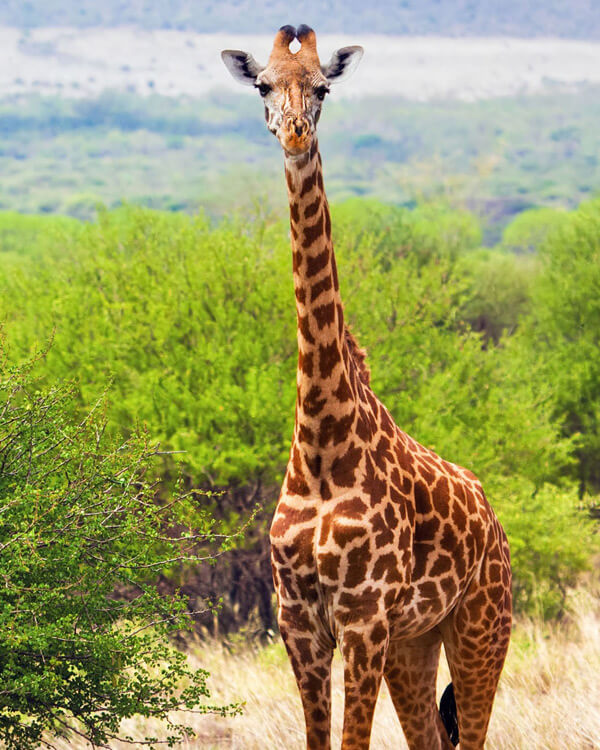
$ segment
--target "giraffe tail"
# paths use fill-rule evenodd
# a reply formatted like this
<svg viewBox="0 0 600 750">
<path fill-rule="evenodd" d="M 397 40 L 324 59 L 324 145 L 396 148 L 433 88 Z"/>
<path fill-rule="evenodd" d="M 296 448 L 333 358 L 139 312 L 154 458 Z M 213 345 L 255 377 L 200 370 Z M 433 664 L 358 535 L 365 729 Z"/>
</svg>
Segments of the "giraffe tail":
<svg viewBox="0 0 600 750">
<path fill-rule="evenodd" d="M 446 688 L 441 698 L 440 702 L 439 711 L 440 717 L 445 728 L 451 743 L 455 746 L 459 743 L 459 733 L 457 715 L 457 710 L 453 685 L 451 682 Z"/>
</svg>

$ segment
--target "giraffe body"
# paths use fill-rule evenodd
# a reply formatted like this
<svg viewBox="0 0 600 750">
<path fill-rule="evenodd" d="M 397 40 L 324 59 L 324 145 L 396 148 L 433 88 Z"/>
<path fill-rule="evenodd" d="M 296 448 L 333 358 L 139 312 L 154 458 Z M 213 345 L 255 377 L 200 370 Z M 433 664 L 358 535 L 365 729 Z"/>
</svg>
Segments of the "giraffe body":
<svg viewBox="0 0 600 750">
<path fill-rule="evenodd" d="M 467 470 L 444 460 L 400 430 L 372 391 L 365 356 L 345 326 L 315 128 L 320 112 L 320 93 L 345 72 L 343 62 L 359 54 L 356 47 L 337 51 L 328 66 L 319 66 L 314 32 L 306 27 L 282 27 L 267 67 L 262 69 L 247 54 L 242 62 L 265 99 L 267 121 L 284 147 L 298 325 L 298 360 L 296 418 L 289 463 L 271 528 L 273 575 L 279 603 L 278 621 L 302 697 L 309 750 L 330 748 L 330 672 L 333 650 L 338 645 L 344 661 L 345 691 L 343 749 L 368 748 L 374 709 L 382 678 L 386 681 L 410 748 L 428 750 L 453 747 L 436 708 L 435 684 L 440 650 L 443 641 L 453 680 L 462 750 L 483 748 L 495 692 L 508 645 L 511 623 L 510 563 L 507 541 L 476 477 Z M 290 53 L 289 44 L 296 35 L 303 45 L 297 54 Z M 230 52 L 237 60 L 246 53 Z"/>
</svg>

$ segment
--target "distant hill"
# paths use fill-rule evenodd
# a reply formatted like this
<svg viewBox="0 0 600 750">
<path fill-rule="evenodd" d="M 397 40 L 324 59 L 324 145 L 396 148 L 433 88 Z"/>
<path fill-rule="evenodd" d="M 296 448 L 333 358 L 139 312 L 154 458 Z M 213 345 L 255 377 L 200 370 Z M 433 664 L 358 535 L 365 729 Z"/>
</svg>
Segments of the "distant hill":
<svg viewBox="0 0 600 750">
<path fill-rule="evenodd" d="M 332 0 L 306 0 L 294 5 L 291 11 L 289 0 L 80 0 L 76 4 L 70 0 L 1 0 L 0 5 L 0 24 L 25 28 L 49 26 L 74 26 L 78 27 L 135 25 L 146 29 L 188 29 L 202 32 L 229 31 L 255 33 L 269 33 L 284 23 L 308 23 L 321 32 L 339 32 L 384 33 L 406 35 L 557 37 L 580 39 L 600 39 L 600 9 L 598 0 L 466 0 Z"/>
</svg>

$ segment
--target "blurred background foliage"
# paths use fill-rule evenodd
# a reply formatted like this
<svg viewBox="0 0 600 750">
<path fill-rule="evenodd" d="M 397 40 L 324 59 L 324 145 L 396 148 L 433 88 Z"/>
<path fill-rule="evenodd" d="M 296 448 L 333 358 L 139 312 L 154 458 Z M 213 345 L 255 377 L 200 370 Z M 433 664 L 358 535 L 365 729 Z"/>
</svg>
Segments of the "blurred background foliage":
<svg viewBox="0 0 600 750">
<path fill-rule="evenodd" d="M 333 226 L 348 321 L 369 354 L 374 388 L 404 430 L 448 459 L 473 469 L 479 476 L 510 537 L 514 560 L 517 604 L 521 609 L 549 616 L 561 613 L 567 589 L 591 562 L 596 549 L 590 512 L 600 491 L 598 456 L 600 441 L 600 200 L 589 201 L 573 211 L 528 211 L 508 225 L 496 247 L 481 248 L 482 228 L 477 217 L 442 200 L 424 201 L 411 208 L 356 198 L 333 206 Z M 128 437 L 140 425 L 166 450 L 182 451 L 179 465 L 191 483 L 214 489 L 261 485 L 271 498 L 285 470 L 293 424 L 296 356 L 294 303 L 286 222 L 258 208 L 253 217 L 225 220 L 127 206 L 100 210 L 96 222 L 0 213 L 0 319 L 4 321 L 7 355 L 16 362 L 29 357 L 54 337 L 39 378 L 48 383 L 75 381 L 77 418 L 111 382 L 108 427 L 113 436 Z M 175 470 L 171 456 L 157 472 L 168 478 Z M 231 510 L 230 525 L 239 519 Z"/>
<path fill-rule="evenodd" d="M 124 199 L 153 208 L 197 212 L 200 207 L 216 219 L 236 210 L 252 217 L 260 200 L 262 211 L 283 217 L 287 211 L 275 141 L 265 128 L 255 99 L 216 91 L 201 98 L 148 96 L 108 91 L 94 99 L 28 95 L 0 99 L 0 167 L 3 177 L 0 193 L 0 209 L 39 213 L 60 213 L 83 219 L 95 218 L 98 202 L 116 208 Z M 466 208 L 481 218 L 485 245 L 495 245 L 514 216 L 530 209 L 545 210 L 546 222 L 531 220 L 539 232 L 552 223 L 552 208 L 574 207 L 591 196 L 600 183 L 600 132 L 596 125 L 600 117 L 600 89 L 584 84 L 572 93 L 557 88 L 550 94 L 508 97 L 469 102 L 443 99 L 421 103 L 386 97 L 368 97 L 359 107 L 354 100 L 336 100 L 334 92 L 319 127 L 329 197 L 335 202 L 354 197 L 370 197 L 406 206 L 441 198 L 458 208 Z M 504 240 L 508 246 L 526 251 L 537 239 L 528 235 L 528 213 Z"/>
</svg>

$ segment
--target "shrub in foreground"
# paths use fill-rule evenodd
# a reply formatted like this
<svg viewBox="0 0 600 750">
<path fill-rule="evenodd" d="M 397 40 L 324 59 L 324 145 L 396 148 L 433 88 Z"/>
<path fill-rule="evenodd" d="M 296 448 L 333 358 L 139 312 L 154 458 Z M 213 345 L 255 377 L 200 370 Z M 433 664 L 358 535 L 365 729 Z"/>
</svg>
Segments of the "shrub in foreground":
<svg viewBox="0 0 600 750">
<path fill-rule="evenodd" d="M 192 550 L 199 537 L 208 541 L 214 529 L 194 505 L 193 497 L 178 497 L 162 504 L 155 501 L 155 489 L 143 476 L 154 451 L 140 435 L 118 445 L 106 440 L 99 406 L 77 425 L 68 416 L 73 410 L 69 387 L 37 387 L 32 365 L 10 368 L 0 350 L 0 658 L 0 740 L 7 749 L 29 750 L 50 742 L 53 736 L 77 733 L 96 745 L 104 745 L 118 735 L 121 719 L 138 714 L 168 721 L 171 710 L 229 712 L 233 707 L 207 707 L 206 672 L 189 668 L 186 657 L 168 644 L 168 634 L 190 626 L 185 603 L 180 597 L 161 598 L 151 582 L 159 571 L 193 558 Z M 169 745 L 179 742 L 192 730 L 169 722 Z M 198 531 L 193 535 L 183 518 L 192 519 Z"/>
</svg>

